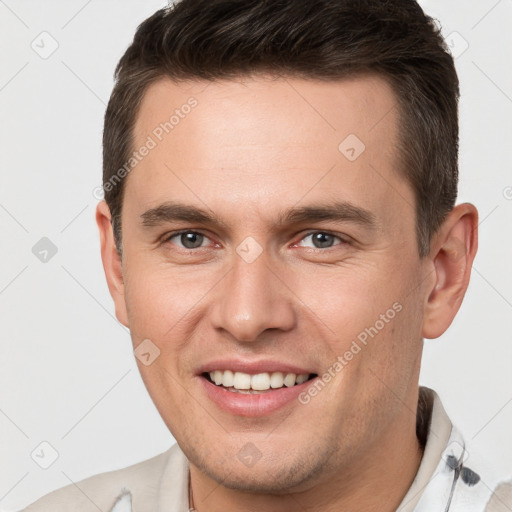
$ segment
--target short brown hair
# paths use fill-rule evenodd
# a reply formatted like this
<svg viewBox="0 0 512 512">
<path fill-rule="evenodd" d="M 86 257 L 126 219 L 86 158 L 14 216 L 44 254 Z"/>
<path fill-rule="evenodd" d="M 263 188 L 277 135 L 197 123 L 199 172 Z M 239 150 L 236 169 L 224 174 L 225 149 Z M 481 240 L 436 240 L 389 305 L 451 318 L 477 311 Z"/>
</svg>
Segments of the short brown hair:
<svg viewBox="0 0 512 512">
<path fill-rule="evenodd" d="M 415 192 L 418 247 L 420 256 L 428 255 L 431 238 L 456 202 L 458 176 L 458 110 L 459 84 L 453 61 L 436 23 L 412 0 L 182 0 L 171 6 L 158 11 L 139 26 L 132 43 L 121 59 L 115 71 L 115 85 L 106 111 L 103 140 L 103 184 L 106 202 L 110 208 L 117 248 L 121 255 L 121 213 L 125 178 L 113 183 L 133 150 L 133 130 L 141 101 L 148 86 L 163 76 L 175 79 L 226 79 L 258 73 L 326 80 L 335 80 L 366 73 L 378 74 L 389 81 L 395 92 L 399 106 L 399 146 L 403 174 Z"/>
</svg>

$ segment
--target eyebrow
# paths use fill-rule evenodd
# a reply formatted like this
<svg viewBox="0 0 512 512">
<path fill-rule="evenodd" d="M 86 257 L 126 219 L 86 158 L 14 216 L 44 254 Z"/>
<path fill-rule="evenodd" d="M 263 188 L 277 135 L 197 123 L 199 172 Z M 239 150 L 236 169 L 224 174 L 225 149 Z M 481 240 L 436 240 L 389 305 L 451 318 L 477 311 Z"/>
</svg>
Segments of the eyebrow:
<svg viewBox="0 0 512 512">
<path fill-rule="evenodd" d="M 354 205 L 348 202 L 336 202 L 326 205 L 312 205 L 308 206 L 291 208 L 279 216 L 278 224 L 282 225 L 289 224 L 299 224 L 309 222 L 332 221 L 338 221 L 354 223 L 370 229 L 376 228 L 377 223 L 376 216 L 370 211 Z"/>
<path fill-rule="evenodd" d="M 141 216 L 143 226 L 152 227 L 168 222 L 179 221 L 186 221 L 207 224 L 216 224 L 220 223 L 214 214 L 202 209 L 192 206 L 171 202 L 167 202 L 146 211 Z"/>
<path fill-rule="evenodd" d="M 373 230 L 377 224 L 376 216 L 370 211 L 354 205 L 349 202 L 335 202 L 327 204 L 292 207 L 279 214 L 276 225 L 281 227 L 288 225 L 301 224 L 309 222 L 332 221 L 337 221 L 353 223 Z M 156 207 L 148 210 L 141 214 L 142 224 L 146 227 L 154 227 L 162 224 L 179 221 L 192 222 L 208 225 L 216 225 L 227 227 L 226 223 L 210 211 L 193 206 L 174 202 L 166 202 Z"/>
</svg>

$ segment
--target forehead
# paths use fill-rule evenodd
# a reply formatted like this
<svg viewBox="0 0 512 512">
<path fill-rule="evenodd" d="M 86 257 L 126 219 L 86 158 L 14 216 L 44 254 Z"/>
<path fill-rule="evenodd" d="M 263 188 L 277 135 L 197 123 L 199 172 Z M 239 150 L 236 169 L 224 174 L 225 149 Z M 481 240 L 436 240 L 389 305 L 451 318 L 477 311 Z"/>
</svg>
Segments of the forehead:
<svg viewBox="0 0 512 512">
<path fill-rule="evenodd" d="M 234 80 L 174 82 L 166 77 L 148 87 L 140 107 L 134 130 L 134 149 L 152 146 L 129 176 L 127 184 L 128 195 L 145 207 L 150 207 L 178 194 L 190 202 L 210 205 L 216 201 L 231 199 L 239 206 L 268 211 L 286 201 L 294 204 L 307 194 L 312 199 L 356 199 L 368 206 L 372 203 L 402 201 L 406 195 L 412 202 L 411 191 L 397 170 L 400 159 L 396 151 L 397 128 L 397 101 L 391 86 L 381 77 L 369 76 L 333 81 L 326 81 L 258 76 Z M 389 194 L 390 182 L 396 193 Z"/>
<path fill-rule="evenodd" d="M 327 142 L 335 141 L 345 133 L 358 132 L 368 143 L 379 142 L 379 135 L 387 135 L 390 140 L 394 137 L 396 118 L 395 106 L 397 102 L 393 90 L 386 80 L 378 76 L 370 75 L 348 79 L 330 81 L 257 75 L 233 80 L 175 82 L 168 78 L 163 78 L 150 85 L 144 95 L 135 124 L 135 142 L 143 142 L 141 137 L 156 131 L 155 136 L 159 137 L 158 126 L 170 121 L 171 129 L 160 135 L 172 135 L 175 140 L 184 129 L 182 121 L 191 113 L 203 122 L 204 131 L 197 131 L 198 135 L 205 134 L 212 135 L 206 121 L 215 122 L 219 139 L 229 131 L 230 139 L 222 142 L 234 145 L 273 141 L 275 145 L 284 142 L 306 143 L 317 142 L 327 137 Z M 261 128 L 265 125 L 265 130 L 253 130 L 256 121 Z M 374 130 L 381 122 L 383 130 Z M 199 123 L 195 123 L 194 130 L 200 129 Z M 189 109 L 191 103 L 197 104 Z"/>
</svg>

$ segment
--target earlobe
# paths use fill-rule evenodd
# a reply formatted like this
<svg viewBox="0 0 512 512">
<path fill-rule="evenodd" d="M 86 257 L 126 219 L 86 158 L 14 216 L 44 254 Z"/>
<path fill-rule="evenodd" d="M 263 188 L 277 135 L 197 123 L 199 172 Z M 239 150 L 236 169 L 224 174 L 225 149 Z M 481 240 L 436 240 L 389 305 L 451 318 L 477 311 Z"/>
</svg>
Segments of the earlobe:
<svg viewBox="0 0 512 512">
<path fill-rule="evenodd" d="M 473 262 L 477 250 L 478 240 L 477 232 L 478 226 L 478 214 L 476 209 L 473 205 L 465 203 L 457 206 L 450 212 L 432 241 L 430 259 L 432 261 L 435 275 L 434 284 L 430 291 L 426 302 L 422 333 L 422 337 L 433 339 L 443 334 L 450 325 L 459 309 L 468 286 Z"/>
<path fill-rule="evenodd" d="M 99 230 L 102 262 L 109 290 L 114 301 L 116 316 L 119 321 L 127 327 L 129 327 L 125 299 L 125 290 L 122 265 L 121 259 L 117 251 L 111 221 L 111 216 L 109 208 L 105 201 L 101 201 L 97 206 L 96 211 L 96 221 Z"/>
</svg>

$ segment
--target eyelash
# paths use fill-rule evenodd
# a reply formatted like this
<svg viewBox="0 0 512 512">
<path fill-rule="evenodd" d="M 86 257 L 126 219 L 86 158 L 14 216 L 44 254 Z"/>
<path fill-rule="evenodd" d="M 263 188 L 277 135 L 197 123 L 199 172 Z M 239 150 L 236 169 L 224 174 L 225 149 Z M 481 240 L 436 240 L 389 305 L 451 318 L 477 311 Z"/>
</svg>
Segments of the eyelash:
<svg viewBox="0 0 512 512">
<path fill-rule="evenodd" d="M 339 243 L 327 248 L 306 248 L 311 250 L 326 251 L 326 250 L 333 249 L 338 246 L 346 245 L 350 242 L 341 236 L 336 234 L 329 231 L 319 230 L 312 230 L 304 235 L 300 240 L 299 243 L 309 236 L 317 234 L 322 234 L 326 235 L 331 236 L 338 239 Z M 298 244 L 293 244 L 296 245 Z"/>
<path fill-rule="evenodd" d="M 194 234 L 204 236 L 204 237 L 209 239 L 208 235 L 205 234 L 199 231 L 189 230 L 191 229 L 184 229 L 186 230 L 175 231 L 177 232 L 172 232 L 164 236 L 162 243 L 168 243 L 171 241 L 170 240 L 183 234 Z M 184 248 L 184 250 L 188 250 L 191 251 L 199 249 L 204 249 L 204 247 L 199 247 L 201 248 L 194 249 L 190 249 Z"/>
<path fill-rule="evenodd" d="M 350 243 L 345 239 L 339 235 L 336 234 L 329 231 L 321 230 L 314 230 L 308 232 L 297 242 L 292 245 L 296 246 L 306 238 L 312 235 L 319 234 L 319 233 L 331 236 L 338 239 L 340 243 L 334 245 L 334 246 L 323 248 L 313 248 L 311 247 L 305 248 L 311 250 L 316 250 L 324 252 L 335 247 L 339 245 L 346 245 Z M 210 238 L 205 234 L 199 231 L 189 230 L 179 230 L 181 231 L 172 232 L 165 236 L 162 243 L 168 243 L 174 238 L 179 236 L 183 234 L 193 234 L 200 235 L 208 239 Z M 190 249 L 184 248 L 184 250 L 193 251 L 199 249 L 203 249 L 206 247 L 199 247 L 194 249 Z"/>
</svg>

